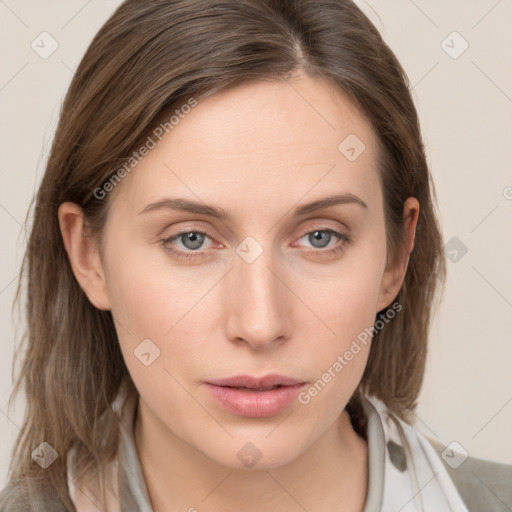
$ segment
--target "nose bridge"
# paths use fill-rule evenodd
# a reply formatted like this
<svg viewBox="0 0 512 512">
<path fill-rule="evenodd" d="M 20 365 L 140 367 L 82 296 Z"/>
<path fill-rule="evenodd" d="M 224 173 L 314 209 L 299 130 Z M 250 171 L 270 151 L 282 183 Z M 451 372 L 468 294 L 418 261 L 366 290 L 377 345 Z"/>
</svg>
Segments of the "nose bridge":
<svg viewBox="0 0 512 512">
<path fill-rule="evenodd" d="M 237 247 L 237 253 L 234 264 L 234 271 L 230 273 L 229 290 L 230 300 L 228 326 L 228 337 L 233 340 L 244 340 L 255 348 L 262 348 L 278 339 L 289 335 L 287 328 L 289 319 L 286 311 L 288 306 L 284 290 L 285 286 L 278 277 L 279 273 L 276 263 L 274 253 L 271 247 L 264 247 L 254 239 L 248 238 Z"/>
</svg>

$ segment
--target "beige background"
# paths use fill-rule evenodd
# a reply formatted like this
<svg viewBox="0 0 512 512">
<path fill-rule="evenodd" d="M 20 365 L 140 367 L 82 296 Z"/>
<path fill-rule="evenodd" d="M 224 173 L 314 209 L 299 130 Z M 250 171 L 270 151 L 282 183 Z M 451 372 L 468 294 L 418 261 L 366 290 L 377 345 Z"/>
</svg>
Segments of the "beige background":
<svg viewBox="0 0 512 512">
<path fill-rule="evenodd" d="M 405 68 L 413 88 L 436 185 L 445 241 L 451 258 L 444 301 L 433 326 L 431 351 L 426 380 L 418 411 L 418 427 L 447 444 L 455 440 L 472 455 L 512 463 L 512 228 L 512 57 L 512 0 L 372 0 L 358 3 L 372 19 Z M 26 212 L 42 173 L 63 97 L 78 63 L 96 31 L 118 5 L 120 0 L 0 0 L 0 77 L 1 139 L 0 222 L 2 240 L 0 278 L 0 324 L 3 335 L 0 365 L 0 484 L 4 481 L 13 441 L 23 414 L 23 399 L 11 410 L 6 406 L 11 387 L 11 364 L 17 332 L 11 310 L 26 233 L 22 227 Z M 59 43 L 56 51 L 44 60 L 31 47 L 31 43 L 45 30 Z M 466 42 L 468 49 L 454 59 Z M 468 249 L 463 255 L 462 244 Z"/>
</svg>

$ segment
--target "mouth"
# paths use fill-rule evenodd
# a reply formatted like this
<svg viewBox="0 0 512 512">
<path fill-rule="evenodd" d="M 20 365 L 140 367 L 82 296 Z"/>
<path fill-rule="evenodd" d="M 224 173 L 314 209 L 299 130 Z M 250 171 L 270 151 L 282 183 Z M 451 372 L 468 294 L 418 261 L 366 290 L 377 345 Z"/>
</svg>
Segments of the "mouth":
<svg viewBox="0 0 512 512">
<path fill-rule="evenodd" d="M 243 375 L 221 379 L 207 381 L 210 384 L 225 387 L 250 389 L 255 390 L 263 390 L 274 389 L 278 387 L 292 386 L 306 383 L 298 379 L 276 374 L 272 374 L 261 377 L 254 377 L 247 375 Z"/>
<path fill-rule="evenodd" d="M 211 395 L 223 408 L 235 415 L 249 417 L 266 417 L 275 415 L 287 408 L 294 400 L 306 382 L 298 379 L 273 374 L 259 378 L 246 375 L 208 381 L 205 384 Z"/>
</svg>

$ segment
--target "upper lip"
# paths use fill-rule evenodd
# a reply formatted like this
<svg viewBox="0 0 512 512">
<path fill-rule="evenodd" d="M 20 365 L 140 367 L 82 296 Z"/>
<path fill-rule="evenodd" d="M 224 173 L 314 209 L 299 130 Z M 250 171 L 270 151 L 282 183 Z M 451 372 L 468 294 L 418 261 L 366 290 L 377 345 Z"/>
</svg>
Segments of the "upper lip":
<svg viewBox="0 0 512 512">
<path fill-rule="evenodd" d="M 280 385 L 284 386 L 288 386 L 305 383 L 303 381 L 282 375 L 274 374 L 270 374 L 262 377 L 254 377 L 247 375 L 242 375 L 209 381 L 207 382 L 218 386 L 233 387 L 244 387 L 256 389 Z"/>
</svg>

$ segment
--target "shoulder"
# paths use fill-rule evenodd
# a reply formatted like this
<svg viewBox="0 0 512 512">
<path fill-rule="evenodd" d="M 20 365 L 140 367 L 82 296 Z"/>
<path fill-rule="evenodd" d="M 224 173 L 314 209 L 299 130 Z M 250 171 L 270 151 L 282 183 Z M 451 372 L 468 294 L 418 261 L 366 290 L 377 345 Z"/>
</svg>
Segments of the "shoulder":
<svg viewBox="0 0 512 512">
<path fill-rule="evenodd" d="M 443 462 L 452 480 L 470 512 L 490 511 L 495 512 L 504 512 L 512 510 L 512 465 L 505 464 L 469 456 L 455 452 L 438 441 L 427 438 Z"/>
<path fill-rule="evenodd" d="M 460 506 L 457 510 L 466 510 L 470 512 L 512 512 L 512 465 L 505 464 L 468 456 L 467 452 L 460 453 L 451 448 L 457 448 L 456 443 L 447 445 L 428 437 L 413 425 L 404 421 L 392 414 L 384 404 L 372 396 L 369 402 L 380 419 L 382 427 L 381 443 L 386 445 L 384 452 L 386 464 L 389 458 L 389 476 L 398 474 L 395 468 L 402 472 L 408 457 L 413 461 L 411 468 L 415 473 L 430 474 L 435 483 L 431 484 L 428 488 L 430 494 L 443 495 Z M 438 493 L 432 491 L 432 485 L 437 486 Z M 438 508 L 426 508 L 430 510 L 438 510 Z M 395 482 L 394 487 L 400 486 Z M 450 510 L 455 509 L 450 505 Z M 373 444 L 378 447 L 378 443 Z"/>
<path fill-rule="evenodd" d="M 18 485 L 11 485 L 6 487 L 0 491 L 0 512 L 71 512 L 59 499 L 58 496 L 50 493 L 35 495 L 26 485 L 20 484 Z"/>
</svg>

